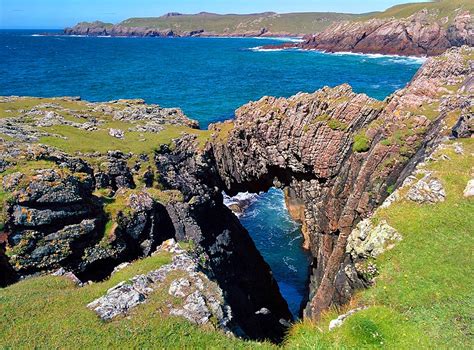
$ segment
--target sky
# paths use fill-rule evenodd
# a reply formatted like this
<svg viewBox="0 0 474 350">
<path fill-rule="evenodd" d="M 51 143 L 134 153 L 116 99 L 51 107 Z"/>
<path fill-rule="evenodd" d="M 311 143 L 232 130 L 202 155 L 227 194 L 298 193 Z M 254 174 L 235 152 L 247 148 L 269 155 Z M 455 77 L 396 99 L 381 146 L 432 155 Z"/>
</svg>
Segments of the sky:
<svg viewBox="0 0 474 350">
<path fill-rule="evenodd" d="M 0 28 L 7 29 L 58 29 L 73 25 L 82 21 L 103 20 L 101 21 L 116 23 L 131 17 L 148 17 L 159 16 L 168 12 L 195 13 L 203 11 L 219 13 L 250 13 L 272 11 L 280 13 L 295 12 L 331 12 L 360 13 L 374 11 L 380 11 L 397 4 L 407 2 L 403 0 L 229 0 L 114 0 L 0 0 Z M 410 0 L 410 2 L 421 2 L 425 0 Z"/>
</svg>

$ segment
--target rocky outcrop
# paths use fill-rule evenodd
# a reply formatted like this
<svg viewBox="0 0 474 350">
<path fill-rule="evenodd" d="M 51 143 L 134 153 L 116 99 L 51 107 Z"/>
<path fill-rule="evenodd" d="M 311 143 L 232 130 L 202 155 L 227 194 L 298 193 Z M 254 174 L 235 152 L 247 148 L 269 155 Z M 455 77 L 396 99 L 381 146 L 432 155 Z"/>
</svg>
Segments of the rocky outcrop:
<svg viewBox="0 0 474 350">
<path fill-rule="evenodd" d="M 407 195 L 407 198 L 412 201 L 422 204 L 427 203 L 431 204 L 444 201 L 446 196 L 444 188 L 441 182 L 437 179 L 432 177 L 431 174 L 427 174 L 414 185 L 410 189 Z"/>
<path fill-rule="evenodd" d="M 116 266 L 150 254 L 165 240 L 172 238 L 193 243 L 202 271 L 221 288 L 226 303 L 234 309 L 233 316 L 238 335 L 255 339 L 281 340 L 292 317 L 267 264 L 263 260 L 245 229 L 223 202 L 221 181 L 216 170 L 212 152 L 204 147 L 196 134 L 209 134 L 203 131 L 197 132 L 197 123 L 188 119 L 178 110 L 145 105 L 142 101 L 115 101 L 97 105 L 70 99 L 58 99 L 46 104 L 40 99 L 15 98 L 0 99 L 7 107 L 2 123 L 10 130 L 24 130 L 20 133 L 11 132 L 0 143 L 1 168 L 0 179 L 0 222 L 1 226 L 0 245 L 1 284 L 6 285 L 20 278 L 57 271 L 67 271 L 84 282 L 104 279 L 112 273 Z M 39 126 L 31 126 L 46 116 L 49 122 L 78 120 L 74 125 L 66 125 L 76 132 L 67 140 L 77 146 L 73 155 L 38 143 L 38 137 L 32 137 Z M 126 152 L 114 149 L 123 145 L 128 148 L 127 133 L 130 129 L 147 128 L 140 131 L 153 137 L 164 129 L 173 130 L 175 126 L 187 133 L 176 133 L 177 140 L 162 143 L 152 147 L 150 153 Z M 214 305 L 206 295 L 208 289 L 186 295 L 183 308 L 175 308 L 169 312 L 198 322 L 215 314 Z M 78 151 L 90 133 L 102 132 L 102 143 L 110 142 L 112 149 L 85 153 Z M 117 289 L 116 293 L 127 306 L 141 301 L 143 296 L 127 285 Z M 123 139 L 108 136 L 110 126 L 117 122 L 131 124 Z M 93 123 L 95 127 L 90 130 L 79 126 L 88 123 Z M 188 280 L 190 286 L 199 285 L 198 280 Z M 16 105 L 31 106 L 25 109 L 15 110 Z M 50 112 L 63 118 L 50 118 Z M 268 313 L 258 313 L 265 308 Z M 46 130 L 51 126 L 40 126 Z"/>
<path fill-rule="evenodd" d="M 226 124 L 214 126 L 216 138 L 212 145 L 218 168 L 227 193 L 267 191 L 271 186 L 291 188 L 292 199 L 304 204 L 304 219 L 313 260 L 310 300 L 305 315 L 315 318 L 332 303 L 340 304 L 348 301 L 353 289 L 365 285 L 365 281 L 345 268 L 354 264 L 350 254 L 346 253 L 347 241 L 353 227 L 371 213 L 388 195 L 390 191 L 399 186 L 414 167 L 448 132 L 443 120 L 451 113 L 461 114 L 472 106 L 472 90 L 468 89 L 466 83 L 472 75 L 472 48 L 452 49 L 439 58 L 428 60 L 408 86 L 381 102 L 372 99 L 362 94 L 356 94 L 347 86 L 324 88 L 312 94 L 299 94 L 287 99 L 266 97 L 236 110 L 236 119 L 231 127 Z"/>
<path fill-rule="evenodd" d="M 464 45 L 474 46 L 474 28 L 472 14 L 467 11 L 458 11 L 452 20 L 439 16 L 437 11 L 423 10 L 406 18 L 390 18 L 372 19 L 365 21 L 358 20 L 335 23 L 322 32 L 305 37 L 305 42 L 298 44 L 286 44 L 270 48 L 298 48 L 308 50 L 317 50 L 329 52 L 345 52 L 399 55 L 428 56 L 439 55 L 449 48 L 454 46 L 458 47 Z"/>
<path fill-rule="evenodd" d="M 358 223 L 356 227 L 349 236 L 346 248 L 346 252 L 352 256 L 353 260 L 360 259 L 375 258 L 385 251 L 393 248 L 396 242 L 402 240 L 401 235 L 385 221 L 380 222 L 375 226 L 370 219 L 365 219 Z"/>
<path fill-rule="evenodd" d="M 192 241 L 200 270 L 221 289 L 225 302 L 232 310 L 233 320 L 246 337 L 281 341 L 292 317 L 269 268 L 235 215 L 225 206 L 222 191 L 230 195 L 245 191 L 257 193 L 275 186 L 284 188 L 294 215 L 304 223 L 306 243 L 312 254 L 310 293 L 305 315 L 316 319 L 329 305 L 347 302 L 355 288 L 365 287 L 369 282 L 364 273 L 375 274 L 373 266 L 357 268 L 358 259 L 377 254 L 398 238 L 393 231 L 384 226 L 366 235 L 356 235 L 348 251 L 348 240 L 357 224 L 368 217 L 405 179 L 443 137 L 450 136 L 457 119 L 470 115 L 472 108 L 472 48 L 464 47 L 450 50 L 440 57 L 429 59 L 406 88 L 381 101 L 353 92 L 350 86 L 326 87 L 310 94 L 301 93 L 289 98 L 266 97 L 237 109 L 235 120 L 211 126 L 211 132 L 198 132 L 196 123 L 185 120 L 178 110 L 164 110 L 157 106 L 148 107 L 141 101 L 119 101 L 106 104 L 78 104 L 75 110 L 43 105 L 22 99 L 20 105 L 34 104 L 30 109 L 12 110 L 18 104 L 15 98 L 0 99 L 11 106 L 0 123 L 1 131 L 8 139 L 0 142 L 1 211 L 0 258 L 2 284 L 37 273 L 49 273 L 63 268 L 84 281 L 104 279 L 120 264 L 152 253 L 164 240 Z M 103 141 L 113 140 L 106 151 L 66 153 L 37 143 L 47 126 L 38 134 L 37 121 L 48 124 L 72 120 L 74 144 L 80 149 L 83 136 L 95 131 L 102 132 Z M 127 130 L 123 140 L 108 136 L 108 129 L 118 121 L 131 124 L 132 129 L 147 127 L 153 141 L 163 128 L 185 130 L 172 140 L 163 141 L 147 154 L 140 146 L 136 152 L 110 149 L 127 141 Z M 185 307 L 171 311 L 199 323 L 212 308 L 205 294 L 198 295 L 199 283 L 197 279 L 175 282 L 170 294 L 186 296 Z M 104 305 L 104 310 L 127 311 L 130 305 L 144 301 L 153 283 L 145 276 L 110 291 L 119 299 L 117 308 Z M 57 145 L 67 136 L 49 134 Z M 71 105 L 75 100 L 56 100 L 57 104 Z M 90 123 L 86 129 L 77 124 Z"/>
<path fill-rule="evenodd" d="M 95 312 L 104 320 L 109 320 L 120 315 L 125 315 L 136 306 L 146 302 L 150 294 L 165 290 L 174 300 L 167 304 L 167 314 L 183 317 L 193 323 L 201 325 L 209 325 L 230 333 L 232 314 L 230 306 L 225 303 L 223 292 L 216 283 L 211 281 L 200 269 L 198 258 L 183 250 L 173 239 L 163 242 L 154 254 L 159 254 L 165 252 L 172 254 L 172 262 L 143 275 L 138 275 L 127 281 L 122 282 L 108 290 L 107 294 L 86 305 Z"/>
</svg>

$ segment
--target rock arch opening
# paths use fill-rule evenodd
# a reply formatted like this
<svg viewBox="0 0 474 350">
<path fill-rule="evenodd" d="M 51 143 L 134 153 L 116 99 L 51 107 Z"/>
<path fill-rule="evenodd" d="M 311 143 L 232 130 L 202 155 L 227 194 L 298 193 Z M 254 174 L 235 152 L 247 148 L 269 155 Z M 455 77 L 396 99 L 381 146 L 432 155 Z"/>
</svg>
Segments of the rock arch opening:
<svg viewBox="0 0 474 350">
<path fill-rule="evenodd" d="M 253 193 L 240 193 L 234 197 L 224 196 L 224 202 L 239 218 L 242 225 L 246 228 L 260 253 L 269 265 L 278 284 L 282 295 L 285 299 L 295 319 L 301 317 L 303 308 L 307 302 L 308 297 L 309 273 L 311 258 L 308 249 L 305 245 L 301 222 L 298 217 L 298 211 L 294 207 L 294 214 L 288 210 L 288 200 L 285 200 L 285 191 L 272 186 L 268 191 L 257 194 Z"/>
</svg>

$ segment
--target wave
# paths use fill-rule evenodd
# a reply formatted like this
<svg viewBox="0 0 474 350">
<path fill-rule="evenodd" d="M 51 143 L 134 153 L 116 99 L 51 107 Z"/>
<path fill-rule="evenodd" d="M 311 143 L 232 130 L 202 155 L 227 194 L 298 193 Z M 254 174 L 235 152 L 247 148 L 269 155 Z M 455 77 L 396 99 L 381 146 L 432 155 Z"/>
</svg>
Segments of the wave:
<svg viewBox="0 0 474 350">
<path fill-rule="evenodd" d="M 357 56 L 374 59 L 387 59 L 391 62 L 397 63 L 404 62 L 411 63 L 420 64 L 424 63 L 428 58 L 424 56 L 418 57 L 420 56 L 406 56 L 400 55 L 378 54 L 363 53 L 345 52 L 339 52 L 331 53 L 322 51 L 318 51 L 325 54 L 340 56 Z"/>
<path fill-rule="evenodd" d="M 286 42 L 296 42 L 294 43 L 304 42 L 304 40 L 302 38 L 298 37 L 252 37 L 252 39 L 263 40 L 272 40 Z"/>
<path fill-rule="evenodd" d="M 321 50 L 313 49 L 289 48 L 280 48 L 276 49 L 268 48 L 263 48 L 263 46 L 253 47 L 248 49 L 255 52 L 273 52 L 286 51 L 309 52 L 314 52 L 327 55 L 342 56 L 355 56 L 362 57 L 368 59 L 386 59 L 390 62 L 395 63 L 410 64 L 414 64 L 419 65 L 424 63 L 428 58 L 425 56 L 411 56 L 395 55 L 377 54 L 346 52 L 329 52 Z"/>
<path fill-rule="evenodd" d="M 259 46 L 255 47 L 249 48 L 250 51 L 259 52 L 277 52 L 287 50 L 282 48 L 280 49 L 266 49 L 262 47 L 264 46 Z"/>
</svg>

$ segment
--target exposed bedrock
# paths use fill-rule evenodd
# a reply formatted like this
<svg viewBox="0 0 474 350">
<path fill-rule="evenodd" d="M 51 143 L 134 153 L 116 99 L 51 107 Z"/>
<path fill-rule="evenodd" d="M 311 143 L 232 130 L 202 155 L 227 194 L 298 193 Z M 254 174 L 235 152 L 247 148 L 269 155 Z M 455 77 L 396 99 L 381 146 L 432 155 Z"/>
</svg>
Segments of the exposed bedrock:
<svg viewBox="0 0 474 350">
<path fill-rule="evenodd" d="M 19 278 L 41 273 L 50 273 L 62 268 L 75 274 L 83 281 L 100 280 L 107 277 L 118 264 L 151 254 L 166 239 L 175 238 L 181 241 L 191 241 L 204 273 L 217 282 L 224 293 L 225 300 L 231 307 L 236 334 L 254 339 L 282 340 L 292 316 L 269 267 L 256 248 L 248 233 L 235 216 L 223 203 L 221 180 L 217 173 L 212 151 L 200 149 L 195 136 L 187 135 L 176 141 L 172 147 L 162 146 L 155 154 L 154 161 L 159 184 L 144 176 L 144 187 L 137 189 L 127 162 L 128 156 L 120 152 L 109 152 L 101 164 L 101 171 L 95 171 L 84 162 L 49 148 L 35 145 L 22 148 L 12 144 L 1 154 L 7 159 L 9 152 L 32 163 L 49 162 L 37 167 L 50 169 L 25 169 L 3 176 L 2 190 L 11 193 L 6 209 L 6 220 L 0 243 L 1 285 L 7 285 Z"/>
<path fill-rule="evenodd" d="M 313 49 L 331 52 L 373 53 L 399 55 L 431 56 L 440 54 L 451 47 L 459 47 L 463 45 L 474 46 L 474 27 L 472 14 L 468 11 L 457 11 L 452 20 L 447 17 L 441 17 L 437 11 L 422 10 L 406 18 L 371 19 L 366 21 L 348 21 L 335 23 L 323 31 L 312 35 L 307 35 L 304 42 L 297 44 L 281 44 L 280 48 L 290 48 Z"/>
<path fill-rule="evenodd" d="M 176 147 L 172 150 L 165 146 L 158 151 L 155 160 L 162 177 L 161 181 L 165 188 L 177 188 L 184 194 L 184 202 L 172 217 L 174 223 L 177 228 L 176 237 L 182 240 L 192 240 L 200 250 L 207 267 L 224 291 L 226 299 L 232 308 L 233 313 L 244 333 L 251 338 L 281 340 L 289 322 L 293 320 L 286 301 L 282 298 L 277 284 L 271 273 L 270 269 L 256 248 L 246 229 L 242 226 L 236 216 L 224 205 L 221 190 L 223 186 L 218 174 L 212 149 L 208 148 L 202 152 L 195 153 L 193 145 L 194 137 L 185 137 L 176 142 Z"/>
<path fill-rule="evenodd" d="M 369 215 L 408 174 L 432 147 L 446 134 L 447 119 L 464 114 L 472 114 L 472 90 L 467 82 L 472 75 L 472 49 L 465 47 L 461 49 L 451 49 L 443 56 L 428 60 L 406 88 L 398 91 L 381 103 L 362 94 L 355 94 L 347 84 L 334 88 L 324 88 L 312 94 L 298 94 L 287 99 L 266 97 L 237 109 L 234 124 L 218 124 L 213 127 L 218 135 L 212 145 L 219 173 L 229 194 L 244 191 L 265 191 L 274 185 L 287 188 L 288 203 L 299 206 L 297 216 L 303 217 L 306 240 L 313 256 L 309 302 L 305 311 L 306 315 L 315 318 L 332 303 L 339 304 L 348 301 L 354 289 L 364 286 L 368 283 L 354 271 L 352 258 L 345 253 L 347 238 L 355 224 Z"/>
<path fill-rule="evenodd" d="M 354 269 L 357 257 L 346 252 L 347 239 L 356 224 L 367 217 L 404 179 L 443 136 L 472 135 L 473 85 L 473 48 L 464 47 L 450 50 L 441 56 L 429 59 L 406 88 L 399 90 L 382 102 L 353 92 L 348 85 L 322 89 L 310 94 L 301 93 L 289 98 L 266 97 L 237 109 L 235 120 L 213 125 L 211 141 L 205 143 L 195 135 L 186 134 L 148 155 L 135 155 L 113 152 L 71 156 L 53 148 L 29 142 L 2 141 L 0 145 L 1 193 L 4 199 L 1 212 L 0 253 L 0 285 L 8 284 L 19 278 L 41 273 L 50 273 L 62 268 L 75 274 L 83 281 L 104 279 L 120 263 L 149 255 L 165 240 L 191 241 L 204 273 L 218 283 L 241 331 L 236 333 L 255 339 L 281 340 L 292 317 L 269 268 L 235 215 L 223 204 L 222 190 L 229 194 L 265 191 L 274 186 L 285 188 L 290 212 L 303 223 L 306 245 L 313 255 L 310 289 L 305 315 L 316 319 L 329 305 L 347 302 L 353 291 L 370 283 Z"/>
</svg>

